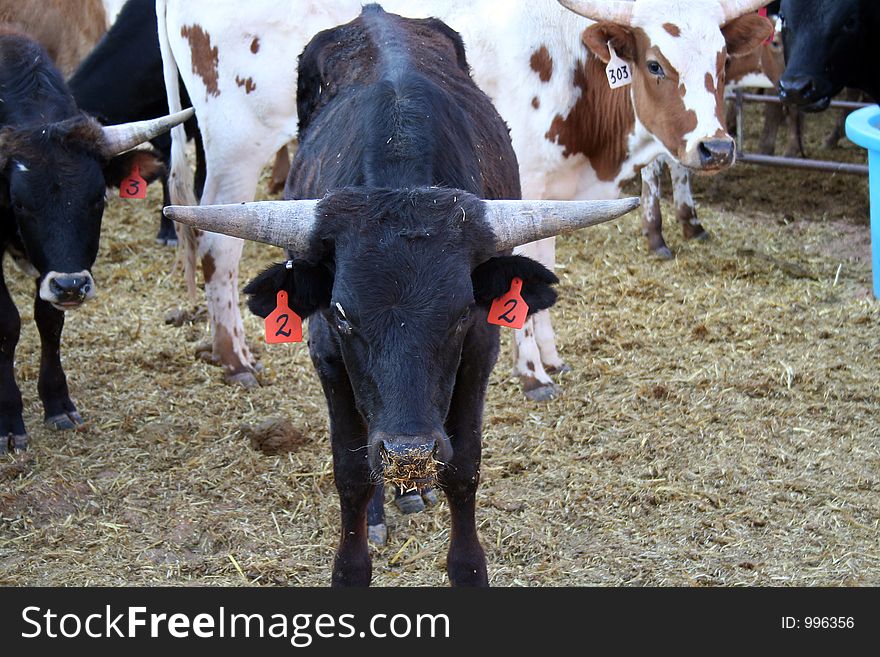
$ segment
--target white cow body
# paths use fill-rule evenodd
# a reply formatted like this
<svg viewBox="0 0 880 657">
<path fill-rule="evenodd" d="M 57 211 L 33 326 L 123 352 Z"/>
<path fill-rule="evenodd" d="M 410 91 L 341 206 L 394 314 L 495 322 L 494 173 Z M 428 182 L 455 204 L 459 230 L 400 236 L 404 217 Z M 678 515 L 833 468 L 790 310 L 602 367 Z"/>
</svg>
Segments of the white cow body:
<svg viewBox="0 0 880 657">
<path fill-rule="evenodd" d="M 589 130 L 618 130 L 610 138 L 624 155 L 611 170 L 594 165 L 599 154 L 550 134 L 554 122 L 570 122 L 584 88 L 608 84 L 603 74 L 578 87 L 577 74 L 593 56 L 584 44 L 585 32 L 594 23 L 549 0 L 503 3 L 492 0 L 387 0 L 380 3 L 387 11 L 413 17 L 437 16 L 462 35 L 475 81 L 491 98 L 509 126 L 519 165 L 524 198 L 545 199 L 617 198 L 623 183 L 662 153 L 693 166 L 700 165 L 700 146 L 708 139 L 729 139 L 719 121 L 719 95 L 711 88 L 724 84 L 717 62 L 726 42 L 719 28 L 724 12 L 718 0 L 641 0 L 633 4 L 631 32 L 679 78 L 662 113 L 650 104 L 653 91 L 637 74 L 634 86 L 616 91 L 613 102 L 628 107 L 629 123 L 624 129 L 603 126 L 599 115 Z M 240 0 L 156 0 L 170 106 L 175 109 L 177 64 L 197 112 L 205 144 L 207 179 L 201 204 L 233 203 L 253 200 L 260 169 L 296 132 L 296 67 L 298 55 L 316 32 L 356 18 L 362 8 L 360 0 L 304 1 L 298 3 L 252 0 L 243 12 Z M 215 360 L 225 367 L 227 378 L 248 385 L 257 383 L 252 374 L 253 360 L 245 343 L 238 302 L 237 265 L 242 242 L 211 234 L 192 235 L 191 248 L 204 267 Z M 553 394 L 553 384 L 542 363 L 555 370 L 564 366 L 555 349 L 547 312 L 537 314 L 517 336 L 518 356 L 515 368 L 532 398 L 545 398 Z M 172 152 L 172 202 L 192 202 L 190 175 L 183 173 L 182 129 L 173 135 L 176 145 Z M 552 267 L 555 256 L 553 239 L 522 247 L 525 253 Z M 542 49 L 552 63 L 550 74 L 536 66 L 534 58 Z M 658 26 L 661 21 L 678 25 L 679 38 Z M 675 130 L 681 116 L 687 118 L 688 130 Z M 644 98 L 639 113 L 638 93 Z"/>
</svg>

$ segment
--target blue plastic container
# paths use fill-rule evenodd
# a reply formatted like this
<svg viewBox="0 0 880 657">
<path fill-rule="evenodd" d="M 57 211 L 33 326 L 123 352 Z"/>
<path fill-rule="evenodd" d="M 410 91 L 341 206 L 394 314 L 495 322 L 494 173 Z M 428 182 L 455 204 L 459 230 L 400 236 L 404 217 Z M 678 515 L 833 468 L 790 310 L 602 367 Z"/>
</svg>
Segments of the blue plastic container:
<svg viewBox="0 0 880 657">
<path fill-rule="evenodd" d="M 846 132 L 849 139 L 860 146 L 867 149 L 869 153 L 869 174 L 871 221 L 872 266 L 873 274 L 873 291 L 875 298 L 880 298 L 880 106 L 873 106 L 858 110 L 850 114 L 846 122 Z"/>
</svg>

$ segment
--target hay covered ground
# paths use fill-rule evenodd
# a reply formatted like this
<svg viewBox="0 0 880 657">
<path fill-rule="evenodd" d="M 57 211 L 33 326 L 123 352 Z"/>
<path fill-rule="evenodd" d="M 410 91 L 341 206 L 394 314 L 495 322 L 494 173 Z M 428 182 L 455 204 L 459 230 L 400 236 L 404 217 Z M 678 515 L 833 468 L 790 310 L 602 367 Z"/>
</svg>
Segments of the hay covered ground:
<svg viewBox="0 0 880 657">
<path fill-rule="evenodd" d="M 714 237 L 709 243 L 683 244 L 673 219 L 666 232 L 677 259 L 666 263 L 647 258 L 636 215 L 560 241 L 560 300 L 555 315 L 561 351 L 574 370 L 561 377 L 562 396 L 544 405 L 526 403 L 510 373 L 509 334 L 489 389 L 478 522 L 493 585 L 880 585 L 880 306 L 869 298 L 867 183 L 862 179 L 740 166 L 728 174 L 696 183 L 702 218 Z M 0 462 L 0 583 L 8 585 L 327 585 L 338 531 L 338 509 L 331 471 L 325 406 L 304 345 L 261 347 L 265 386 L 252 392 L 222 384 L 219 370 L 194 358 L 197 344 L 208 336 L 204 322 L 165 325 L 167 312 L 190 307 L 171 250 L 153 244 L 160 195 L 154 187 L 146 203 L 113 199 L 107 212 L 99 260 L 94 270 L 100 296 L 86 308 L 69 316 L 64 336 L 64 360 L 74 398 L 88 424 L 75 434 L 45 430 L 37 392 L 38 342 L 30 305 L 31 282 L 5 264 L 25 324 L 16 362 L 33 448 Z M 444 585 L 448 511 L 443 502 L 428 512 L 403 518 L 389 503 L 389 544 L 373 553 L 375 585 Z M 288 421 L 295 451 L 271 457 L 251 447 L 252 428 L 271 418 Z M 281 255 L 276 249 L 247 244 L 242 281 Z M 252 343 L 260 341 L 261 321 L 248 315 L 245 325 Z M 863 158 L 851 144 L 836 156 Z"/>
</svg>

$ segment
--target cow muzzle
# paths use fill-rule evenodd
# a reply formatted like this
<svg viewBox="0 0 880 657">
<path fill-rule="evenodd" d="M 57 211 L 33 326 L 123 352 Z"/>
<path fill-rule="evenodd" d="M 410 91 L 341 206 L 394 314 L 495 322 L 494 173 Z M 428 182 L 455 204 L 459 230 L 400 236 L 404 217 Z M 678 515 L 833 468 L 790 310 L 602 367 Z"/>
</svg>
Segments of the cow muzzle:
<svg viewBox="0 0 880 657">
<path fill-rule="evenodd" d="M 396 486 L 404 491 L 417 490 L 435 486 L 439 470 L 452 458 L 452 448 L 448 437 L 441 430 L 424 435 L 402 435 L 377 432 L 371 436 L 369 443 L 369 461 L 374 474 L 389 484 Z"/>
<path fill-rule="evenodd" d="M 784 103 L 795 105 L 807 112 L 821 112 L 828 108 L 832 99 L 831 95 L 820 90 L 816 82 L 810 75 L 792 75 L 783 77 L 779 83 L 779 97 Z"/>
<path fill-rule="evenodd" d="M 686 152 L 685 157 L 681 159 L 682 164 L 699 173 L 714 173 L 728 168 L 735 162 L 736 154 L 736 146 L 734 140 L 729 137 L 714 137 L 709 139 L 701 140 L 692 148 Z"/>
<path fill-rule="evenodd" d="M 65 273 L 50 271 L 44 278 L 40 286 L 39 297 L 48 302 L 58 309 L 63 311 L 77 308 L 85 302 L 95 296 L 95 284 L 91 274 L 86 270 L 74 273 Z"/>
</svg>

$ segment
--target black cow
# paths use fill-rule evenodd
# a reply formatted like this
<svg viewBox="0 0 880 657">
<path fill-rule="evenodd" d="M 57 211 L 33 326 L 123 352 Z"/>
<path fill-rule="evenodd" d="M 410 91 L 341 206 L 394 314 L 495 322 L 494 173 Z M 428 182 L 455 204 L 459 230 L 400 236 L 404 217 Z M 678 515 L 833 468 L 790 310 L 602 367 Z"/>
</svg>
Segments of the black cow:
<svg viewBox="0 0 880 657">
<path fill-rule="evenodd" d="M 150 119 L 167 113 L 168 107 L 159 42 L 155 0 L 127 0 L 115 22 L 90 54 L 81 63 L 67 83 L 80 109 L 89 113 L 105 124 L 113 124 Z M 192 118 L 185 123 L 188 138 L 196 139 L 197 168 L 196 173 L 196 192 L 200 192 L 204 183 L 204 155 L 196 120 Z M 161 244 L 176 244 L 177 237 L 173 223 L 162 215 L 156 240 Z M 163 134 L 152 140 L 167 169 L 170 160 L 171 143 L 169 135 Z M 163 206 L 170 202 L 166 178 L 163 174 Z M 183 107 L 190 107 L 190 102 L 185 88 L 181 84 L 181 98 Z"/>
<path fill-rule="evenodd" d="M 880 29 L 880 2 L 873 0 L 782 0 L 783 37 L 787 66 L 780 83 L 780 96 L 787 102 L 801 106 L 807 111 L 823 111 L 829 106 L 831 99 L 846 87 L 861 89 L 876 101 L 880 101 L 880 75 L 875 62 L 879 51 L 873 40 Z"/>
<path fill-rule="evenodd" d="M 300 57 L 298 85 L 300 143 L 285 190 L 285 197 L 310 200 L 167 209 L 173 219 L 215 231 L 287 246 L 291 261 L 268 268 L 245 288 L 251 310 L 264 318 L 274 309 L 277 292 L 286 291 L 292 309 L 309 322 L 309 349 L 328 403 L 335 479 L 340 499 L 342 528 L 331 581 L 336 585 L 366 585 L 372 579 L 367 544 L 367 506 L 382 475 L 407 488 L 423 488 L 436 478 L 447 497 L 452 515 L 447 572 L 454 585 L 487 585 L 486 560 L 475 529 L 475 498 L 479 480 L 482 413 L 488 378 L 499 352 L 499 328 L 486 322 L 490 303 L 509 289 L 514 278 L 523 280 L 522 293 L 531 313 L 553 304 L 555 276 L 536 261 L 504 254 L 515 245 L 620 215 L 637 205 L 637 200 L 591 203 L 482 201 L 478 198 L 515 199 L 520 193 L 516 160 L 505 125 L 485 95 L 471 81 L 460 36 L 438 20 L 405 20 L 370 4 L 354 22 L 317 34 Z"/>
<path fill-rule="evenodd" d="M 8 250 L 25 271 L 37 279 L 34 314 L 41 338 L 41 362 L 38 387 L 47 423 L 57 429 L 71 428 L 83 421 L 70 398 L 60 359 L 60 342 L 65 312 L 95 295 L 95 284 L 90 271 L 97 254 L 106 187 L 119 184 L 137 163 L 144 178 L 155 178 L 162 166 L 150 153 L 128 150 L 189 117 L 191 110 L 150 122 L 106 127 L 81 112 L 46 51 L 28 36 L 0 28 L 0 256 Z M 22 415 L 22 398 L 14 378 L 14 351 L 20 334 L 20 318 L 0 271 L 0 452 L 27 447 L 27 437 Z"/>
</svg>

